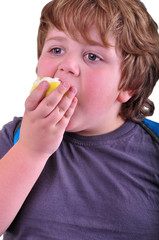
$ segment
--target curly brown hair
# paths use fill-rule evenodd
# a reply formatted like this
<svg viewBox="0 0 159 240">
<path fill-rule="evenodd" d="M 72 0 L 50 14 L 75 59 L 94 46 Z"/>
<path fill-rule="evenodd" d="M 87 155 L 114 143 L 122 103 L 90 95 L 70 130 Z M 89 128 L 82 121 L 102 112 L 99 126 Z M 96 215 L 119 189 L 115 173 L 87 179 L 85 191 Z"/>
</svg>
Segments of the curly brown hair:
<svg viewBox="0 0 159 240">
<path fill-rule="evenodd" d="M 53 0 L 46 5 L 42 10 L 38 35 L 38 58 L 40 57 L 48 31 L 51 27 L 55 27 L 60 30 L 68 32 L 77 41 L 79 32 L 85 40 L 91 43 L 91 40 L 89 36 L 89 29 L 95 24 L 98 30 L 104 45 L 107 47 L 110 46 L 108 39 L 108 34 L 112 32 L 116 40 L 116 49 L 120 50 L 122 56 L 121 67 L 121 79 L 119 89 L 125 91 L 130 90 L 134 93 L 130 100 L 122 104 L 120 115 L 126 119 L 130 119 L 136 121 L 140 121 L 147 116 L 151 116 L 154 111 L 154 103 L 148 99 L 159 77 L 159 41 L 158 26 L 147 11 L 146 8 L 142 2 L 138 0 Z"/>
</svg>

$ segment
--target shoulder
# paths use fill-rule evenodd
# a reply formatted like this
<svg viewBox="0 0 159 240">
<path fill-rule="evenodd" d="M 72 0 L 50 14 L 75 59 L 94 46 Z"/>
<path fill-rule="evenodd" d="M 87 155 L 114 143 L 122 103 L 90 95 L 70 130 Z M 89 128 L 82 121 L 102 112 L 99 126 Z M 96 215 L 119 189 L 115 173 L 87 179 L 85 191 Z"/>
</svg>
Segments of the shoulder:
<svg viewBox="0 0 159 240">
<path fill-rule="evenodd" d="M 145 121 L 140 123 L 129 120 L 122 126 L 113 133 L 113 137 L 117 139 L 113 143 L 114 150 L 115 152 L 117 148 L 123 155 L 123 152 L 128 155 L 133 156 L 139 158 L 143 158 L 143 156 L 147 157 L 151 154 L 151 158 L 158 159 L 159 149 L 159 143 L 155 140 L 157 139 L 158 141 L 158 137 L 156 133 L 148 127 L 145 123 Z"/>
<path fill-rule="evenodd" d="M 154 141 L 158 143 L 159 145 L 159 123 L 148 119 L 144 119 L 143 121 L 138 124 L 144 129 L 146 133 L 150 135 L 153 140 Z"/>
<path fill-rule="evenodd" d="M 3 127 L 0 131 L 0 159 L 2 158 L 13 145 L 14 132 L 16 127 L 19 122 L 21 122 L 22 118 L 20 117 L 14 117 L 14 119 L 3 126 Z"/>
<path fill-rule="evenodd" d="M 159 124 L 150 120 L 146 119 L 143 119 L 145 120 L 139 123 L 135 123 L 136 127 L 136 131 L 134 135 L 133 142 L 134 149 L 136 156 L 140 156 L 142 158 L 143 155 L 143 162 L 146 159 L 150 161 L 150 164 L 152 164 L 152 162 L 156 162 L 156 163 L 158 167 L 159 145 L 159 138 L 157 130 L 159 126 Z"/>
</svg>

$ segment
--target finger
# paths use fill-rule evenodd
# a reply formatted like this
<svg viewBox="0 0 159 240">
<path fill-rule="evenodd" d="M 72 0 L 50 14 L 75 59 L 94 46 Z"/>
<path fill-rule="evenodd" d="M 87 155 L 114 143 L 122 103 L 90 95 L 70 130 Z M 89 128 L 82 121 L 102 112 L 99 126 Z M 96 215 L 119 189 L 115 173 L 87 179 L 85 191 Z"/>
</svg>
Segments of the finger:
<svg viewBox="0 0 159 240">
<path fill-rule="evenodd" d="M 56 126 L 59 128 L 63 129 L 65 130 L 72 116 L 73 115 L 77 105 L 78 101 L 78 100 L 75 96 L 70 106 L 63 117 L 61 119 L 57 124 Z"/>
<path fill-rule="evenodd" d="M 66 84 L 61 84 L 51 93 L 46 97 L 43 100 L 39 105 L 37 109 L 37 114 L 39 118 L 45 118 L 49 116 L 55 109 L 56 107 L 60 102 L 64 96 L 65 95 L 67 95 L 66 91 L 67 92 L 70 86 L 68 85 L 70 84 L 64 83 Z"/>
<path fill-rule="evenodd" d="M 33 91 L 26 100 L 25 105 L 26 110 L 31 111 L 35 110 L 39 104 L 45 96 L 45 94 L 49 86 L 49 83 L 46 81 L 44 81 L 40 83 L 37 88 L 33 90 Z"/>
<path fill-rule="evenodd" d="M 72 102 L 72 101 L 75 96 L 77 92 L 76 88 L 72 87 L 71 87 L 67 93 L 66 93 L 64 97 L 57 106 L 56 108 L 58 109 L 59 113 L 62 113 L 64 115 L 67 110 L 70 106 Z"/>
<path fill-rule="evenodd" d="M 77 93 L 77 91 L 74 87 L 70 89 L 64 96 L 60 102 L 51 113 L 47 116 L 48 122 L 50 122 L 50 124 L 57 124 L 62 118 L 66 113 L 70 107 L 74 98 L 76 93 Z"/>
</svg>

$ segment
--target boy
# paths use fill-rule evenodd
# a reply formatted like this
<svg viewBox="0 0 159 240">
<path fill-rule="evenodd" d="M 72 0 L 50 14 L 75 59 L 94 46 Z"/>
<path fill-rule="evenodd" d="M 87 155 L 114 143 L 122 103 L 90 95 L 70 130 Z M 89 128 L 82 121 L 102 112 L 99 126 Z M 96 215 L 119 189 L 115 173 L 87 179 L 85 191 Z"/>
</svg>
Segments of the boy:
<svg viewBox="0 0 159 240">
<path fill-rule="evenodd" d="M 159 239 L 159 146 L 136 122 L 153 113 L 153 103 L 148 99 L 159 76 L 159 40 L 156 23 L 152 19 L 141 2 L 137 0 L 91 0 L 53 0 L 45 6 L 42 13 L 38 36 L 38 57 L 37 76 L 59 77 L 61 85 L 48 96 L 43 98 L 48 87 L 48 82 L 41 83 L 38 88 L 34 90 L 26 100 L 25 111 L 22 122 L 19 141 L 13 146 L 13 135 L 15 127 L 21 119 L 17 118 L 3 128 L 0 134 L 0 152 L 1 156 L 0 167 L 0 234 L 4 233 L 4 239 L 81 239 L 90 239 L 155 240 Z"/>
</svg>

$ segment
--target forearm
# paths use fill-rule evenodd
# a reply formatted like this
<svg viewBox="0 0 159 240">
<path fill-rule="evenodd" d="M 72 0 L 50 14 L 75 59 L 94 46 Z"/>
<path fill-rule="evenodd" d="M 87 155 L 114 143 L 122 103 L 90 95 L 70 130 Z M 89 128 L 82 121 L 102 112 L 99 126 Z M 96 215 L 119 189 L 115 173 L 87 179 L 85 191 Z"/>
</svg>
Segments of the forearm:
<svg viewBox="0 0 159 240">
<path fill-rule="evenodd" d="M 40 155 L 40 156 L 33 152 L 29 152 L 22 144 L 18 143 L 0 160 L 0 235 L 7 229 L 17 214 L 25 200 L 35 183 L 43 169 L 47 160 L 48 156 L 44 155 Z"/>
</svg>

